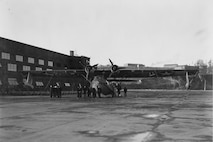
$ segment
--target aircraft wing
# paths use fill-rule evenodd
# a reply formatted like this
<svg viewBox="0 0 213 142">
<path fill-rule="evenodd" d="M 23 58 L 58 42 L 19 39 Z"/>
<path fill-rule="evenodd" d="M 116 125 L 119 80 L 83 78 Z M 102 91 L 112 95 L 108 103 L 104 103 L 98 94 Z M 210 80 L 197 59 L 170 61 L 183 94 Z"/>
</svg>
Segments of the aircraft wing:
<svg viewBox="0 0 213 142">
<path fill-rule="evenodd" d="M 151 69 L 139 70 L 125 69 L 121 69 L 123 70 L 119 70 L 111 75 L 110 78 L 141 78 L 156 77 L 160 77 L 177 76 L 185 76 L 187 71 L 188 73 L 188 75 L 195 75 L 197 74 L 199 70 L 197 69 L 183 69 L 179 70 L 171 69 L 157 69 L 155 70 Z M 109 76 L 111 73 L 111 71 L 109 70 L 96 70 L 94 73 L 94 75 L 102 75 L 106 77 L 104 78 L 109 78 Z"/>
<path fill-rule="evenodd" d="M 132 78 L 107 78 L 107 81 L 114 82 L 112 81 L 117 82 L 137 82 L 141 80 L 142 79 Z"/>
<path fill-rule="evenodd" d="M 110 70 L 106 70 L 98 69 L 91 72 L 89 73 L 93 76 L 105 76 L 103 77 L 107 79 L 110 78 L 139 78 L 158 77 L 179 76 L 185 76 L 187 71 L 189 76 L 191 75 L 195 75 L 200 71 L 197 69 L 176 69 L 178 70 L 172 69 L 139 69 L 141 70 L 135 69 L 121 69 L 116 71 L 112 73 L 112 71 Z M 61 76 L 66 75 L 73 76 L 82 76 L 86 77 L 87 74 L 84 69 L 69 69 L 65 70 L 43 70 L 39 71 L 35 70 L 27 71 L 22 71 L 20 72 L 26 73 L 30 73 L 34 75 L 52 75 Z"/>
</svg>

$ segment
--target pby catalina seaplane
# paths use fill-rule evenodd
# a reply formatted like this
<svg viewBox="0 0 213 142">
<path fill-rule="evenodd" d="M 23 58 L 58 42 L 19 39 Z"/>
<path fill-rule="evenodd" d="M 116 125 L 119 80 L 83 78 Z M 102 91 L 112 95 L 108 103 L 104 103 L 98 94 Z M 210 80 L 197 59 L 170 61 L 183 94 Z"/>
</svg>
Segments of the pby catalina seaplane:
<svg viewBox="0 0 213 142">
<path fill-rule="evenodd" d="M 48 73 L 53 72 L 53 73 L 57 72 L 61 72 L 68 73 L 72 75 L 79 75 L 89 82 L 90 86 L 90 88 L 95 88 L 97 92 L 99 86 L 100 89 L 101 87 L 101 93 L 104 95 L 112 95 L 112 97 L 116 95 L 116 87 L 114 83 L 113 82 L 129 81 L 134 81 L 142 79 L 141 78 L 155 77 L 159 77 L 180 76 L 186 76 L 186 89 L 188 89 L 190 85 L 189 76 L 193 76 L 195 77 L 198 73 L 199 69 L 177 69 L 179 70 L 171 69 L 159 69 L 153 68 L 135 69 L 131 69 L 127 67 L 120 67 L 116 65 L 109 59 L 111 66 L 109 69 L 99 69 L 97 68 L 98 64 L 96 64 L 92 66 L 88 65 L 84 65 L 81 63 L 84 68 L 85 69 L 75 70 L 68 70 L 70 69 L 64 70 L 43 71 L 29 71 L 32 72 L 39 72 Z M 112 82 L 109 81 L 114 81 Z"/>
</svg>

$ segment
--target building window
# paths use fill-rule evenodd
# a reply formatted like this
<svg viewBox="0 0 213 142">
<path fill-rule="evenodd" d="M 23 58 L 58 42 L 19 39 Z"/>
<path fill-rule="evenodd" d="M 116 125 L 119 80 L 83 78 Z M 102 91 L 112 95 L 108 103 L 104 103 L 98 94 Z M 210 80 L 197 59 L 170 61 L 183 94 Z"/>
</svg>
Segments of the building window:
<svg viewBox="0 0 213 142">
<path fill-rule="evenodd" d="M 23 66 L 23 71 L 30 71 L 30 66 Z"/>
<path fill-rule="evenodd" d="M 38 71 L 42 71 L 42 68 L 40 67 L 36 67 L 35 70 Z"/>
<path fill-rule="evenodd" d="M 16 55 L 16 61 L 23 62 L 23 56 L 20 55 Z"/>
<path fill-rule="evenodd" d="M 44 65 L 44 60 L 40 59 L 38 61 L 39 66 L 40 65 Z"/>
<path fill-rule="evenodd" d="M 67 87 L 70 87 L 70 83 L 65 83 L 63 84 Z"/>
<path fill-rule="evenodd" d="M 28 63 L 30 63 L 34 64 L 34 58 L 28 57 Z"/>
<path fill-rule="evenodd" d="M 39 87 L 44 86 L 43 82 L 36 81 L 35 84 L 36 82 L 36 86 L 41 86 Z"/>
<path fill-rule="evenodd" d="M 8 64 L 8 71 L 15 71 L 16 73 L 17 69 L 17 65 L 15 64 Z"/>
<path fill-rule="evenodd" d="M 48 61 L 48 66 L 53 67 L 53 61 Z"/>
<path fill-rule="evenodd" d="M 18 85 L 17 79 L 15 78 L 8 78 L 8 81 L 9 85 L 15 86 Z"/>
<path fill-rule="evenodd" d="M 10 60 L 10 54 L 8 53 L 2 52 L 2 59 L 5 59 Z"/>
<path fill-rule="evenodd" d="M 52 69 L 45 69 L 48 71 L 52 71 Z"/>
</svg>

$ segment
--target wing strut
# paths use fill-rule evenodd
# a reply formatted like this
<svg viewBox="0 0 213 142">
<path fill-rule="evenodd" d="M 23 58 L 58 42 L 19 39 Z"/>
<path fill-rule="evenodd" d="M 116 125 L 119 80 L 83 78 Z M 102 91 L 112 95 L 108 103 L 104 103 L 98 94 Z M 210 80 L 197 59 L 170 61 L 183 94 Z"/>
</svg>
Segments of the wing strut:
<svg viewBox="0 0 213 142">
<path fill-rule="evenodd" d="M 49 86 L 51 81 L 53 77 L 53 75 L 52 75 L 49 80 L 45 88 L 45 90 L 46 90 L 48 86 Z"/>
<path fill-rule="evenodd" d="M 185 86 L 187 90 L 190 88 L 190 84 L 189 79 L 188 72 L 186 72 L 186 85 Z"/>
</svg>

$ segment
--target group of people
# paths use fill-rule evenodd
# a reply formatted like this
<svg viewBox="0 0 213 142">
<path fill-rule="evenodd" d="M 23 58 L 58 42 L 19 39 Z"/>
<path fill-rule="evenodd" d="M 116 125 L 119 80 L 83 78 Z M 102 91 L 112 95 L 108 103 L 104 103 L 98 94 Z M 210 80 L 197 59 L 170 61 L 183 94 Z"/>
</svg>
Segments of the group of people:
<svg viewBox="0 0 213 142">
<path fill-rule="evenodd" d="M 96 98 L 98 94 L 98 97 L 101 98 L 101 96 L 102 90 L 100 86 L 97 86 L 97 90 L 94 88 L 89 87 L 85 86 L 82 87 L 80 83 L 77 87 L 77 97 L 80 98 L 84 96 L 85 98 L 86 96 Z M 119 85 L 117 86 L 116 87 L 118 96 L 121 96 L 121 91 L 122 89 L 120 85 Z M 123 89 L 124 93 L 124 97 L 128 96 L 127 95 L 127 89 L 125 86 Z"/>
<path fill-rule="evenodd" d="M 89 87 L 85 86 L 81 87 L 83 86 L 80 84 L 78 84 L 77 89 L 77 97 L 80 98 L 84 96 L 84 97 L 88 96 L 86 97 L 91 97 L 96 98 L 98 96 L 100 98 L 101 98 L 102 90 L 100 86 L 97 86 L 97 90 L 94 88 Z M 56 97 L 61 98 L 62 94 L 62 89 L 60 85 L 58 84 L 54 84 L 56 85 L 50 85 L 50 97 L 53 98 L 51 97 Z M 118 84 L 117 86 L 116 84 L 117 93 L 118 97 L 121 96 L 121 92 L 122 88 L 120 84 Z M 125 87 L 123 88 L 124 96 L 125 98 L 127 95 L 127 88 Z"/>
<path fill-rule="evenodd" d="M 88 97 L 91 97 L 96 98 L 98 94 L 99 99 L 101 96 L 102 91 L 100 87 L 97 88 L 97 92 L 95 88 L 93 88 L 85 86 L 82 87 L 80 83 L 77 88 L 77 97 L 80 98 L 84 95 L 85 98 L 87 94 Z"/>
<path fill-rule="evenodd" d="M 62 93 L 62 89 L 59 84 L 54 84 L 56 85 L 50 85 L 50 97 L 53 98 L 51 97 L 56 97 L 61 98 L 61 93 L 62 95 L 61 91 Z"/>
<path fill-rule="evenodd" d="M 121 96 L 121 92 L 122 88 L 120 84 L 119 84 L 115 87 L 117 88 L 117 92 L 118 96 Z M 127 88 L 125 86 L 123 89 L 124 93 L 124 97 L 128 96 L 127 95 Z"/>
</svg>

